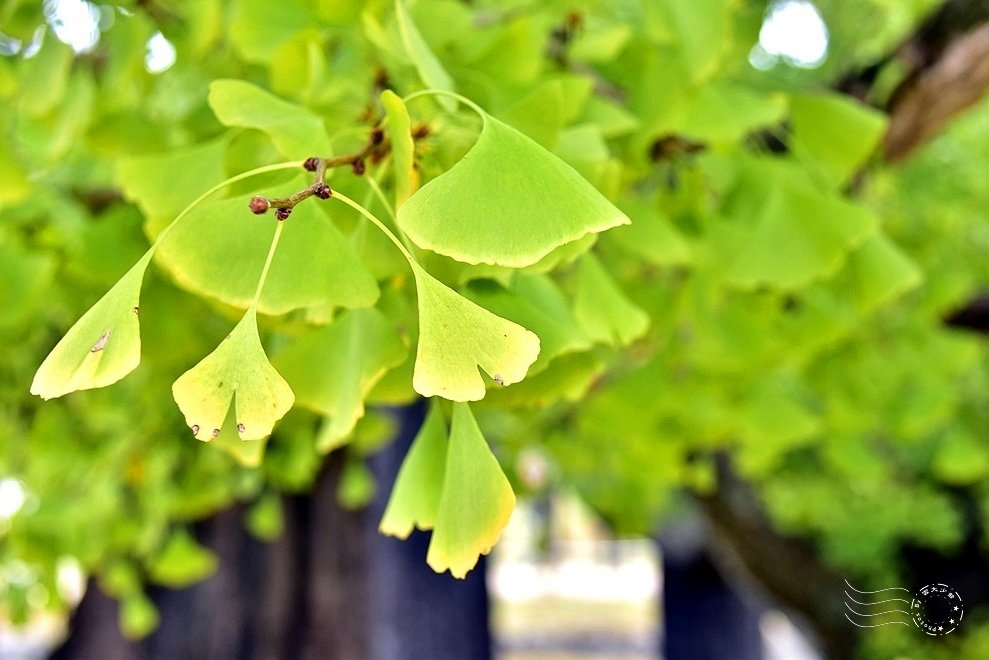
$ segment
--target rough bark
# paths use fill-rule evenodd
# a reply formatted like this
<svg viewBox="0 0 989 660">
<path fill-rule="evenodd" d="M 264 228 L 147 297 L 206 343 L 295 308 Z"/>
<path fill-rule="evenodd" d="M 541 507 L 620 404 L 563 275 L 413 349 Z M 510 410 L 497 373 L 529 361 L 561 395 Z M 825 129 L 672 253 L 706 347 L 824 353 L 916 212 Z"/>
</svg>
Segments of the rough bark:
<svg viewBox="0 0 989 660">
<path fill-rule="evenodd" d="M 884 106 L 891 119 L 883 147 L 886 162 L 895 162 L 903 159 L 941 132 L 951 119 L 981 99 L 989 87 L 989 0 L 948 0 L 926 20 L 892 53 L 861 71 L 848 75 L 837 84 L 839 89 L 863 99 L 868 95 L 879 71 L 894 59 L 906 74 Z"/>
<path fill-rule="evenodd" d="M 989 87 L 989 23 L 983 23 L 949 43 L 940 57 L 919 69 L 898 88 L 889 105 L 890 123 L 884 142 L 884 155 L 887 162 L 899 161 L 940 133 L 949 120 L 981 99 Z"/>
<path fill-rule="evenodd" d="M 336 492 L 343 465 L 342 454 L 330 455 L 311 493 L 284 498 L 285 531 L 274 543 L 262 543 L 248 534 L 243 525 L 243 506 L 232 507 L 197 525 L 197 537 L 219 555 L 219 570 L 211 579 L 186 590 L 151 589 L 148 593 L 161 612 L 161 626 L 146 639 L 135 643 L 123 639 L 117 624 L 118 604 L 92 584 L 72 620 L 72 634 L 53 657 L 59 660 L 175 660 L 306 660 L 359 659 L 390 660 L 436 657 L 490 658 L 491 644 L 483 562 L 463 581 L 434 573 L 424 564 L 428 535 L 416 534 L 406 543 L 379 535 L 376 528 L 397 469 L 422 419 L 422 408 L 418 406 L 401 412 L 401 432 L 395 442 L 370 461 L 380 485 L 373 504 L 363 511 L 346 511 L 337 504 Z"/>
</svg>

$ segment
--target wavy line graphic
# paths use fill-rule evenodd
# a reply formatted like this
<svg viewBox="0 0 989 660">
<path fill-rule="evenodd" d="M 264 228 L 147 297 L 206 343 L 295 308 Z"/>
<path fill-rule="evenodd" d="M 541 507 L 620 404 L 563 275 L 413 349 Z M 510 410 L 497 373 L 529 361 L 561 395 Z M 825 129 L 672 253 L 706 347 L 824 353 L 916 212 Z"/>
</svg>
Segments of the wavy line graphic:
<svg viewBox="0 0 989 660">
<path fill-rule="evenodd" d="M 859 597 L 855 598 L 847 589 L 844 593 L 846 598 L 845 605 L 846 609 L 845 618 L 854 625 L 863 628 L 872 628 L 890 625 L 902 625 L 909 626 L 913 623 L 909 610 L 903 609 L 895 603 L 906 603 L 908 607 L 911 601 L 907 598 L 885 597 L 890 596 L 904 594 L 911 597 L 911 592 L 904 588 L 895 587 L 871 591 L 858 590 L 845 579 L 846 586 Z M 849 602 L 868 608 L 878 608 L 879 611 L 857 611 Z M 890 620 L 881 621 L 874 617 L 891 617 Z"/>
</svg>

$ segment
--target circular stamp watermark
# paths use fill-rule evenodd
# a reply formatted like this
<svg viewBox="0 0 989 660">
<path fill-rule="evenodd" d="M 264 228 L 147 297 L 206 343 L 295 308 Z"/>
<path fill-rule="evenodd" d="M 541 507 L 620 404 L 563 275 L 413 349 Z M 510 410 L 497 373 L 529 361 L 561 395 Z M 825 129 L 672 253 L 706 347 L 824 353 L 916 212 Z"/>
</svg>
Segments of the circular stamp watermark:
<svg viewBox="0 0 989 660">
<path fill-rule="evenodd" d="M 939 583 L 925 586 L 916 593 L 911 601 L 910 610 L 914 624 L 926 633 L 935 636 L 945 635 L 956 629 L 964 615 L 964 607 L 961 597 L 957 591 L 947 585 Z"/>
<path fill-rule="evenodd" d="M 900 587 L 894 587 L 872 591 L 865 591 L 854 588 L 846 579 L 845 602 L 846 610 L 845 617 L 854 625 L 864 628 L 872 628 L 890 625 L 914 626 L 931 636 L 942 636 L 953 632 L 959 625 L 964 615 L 964 605 L 959 592 L 946 584 L 938 583 L 925 586 L 916 592 Z"/>
</svg>

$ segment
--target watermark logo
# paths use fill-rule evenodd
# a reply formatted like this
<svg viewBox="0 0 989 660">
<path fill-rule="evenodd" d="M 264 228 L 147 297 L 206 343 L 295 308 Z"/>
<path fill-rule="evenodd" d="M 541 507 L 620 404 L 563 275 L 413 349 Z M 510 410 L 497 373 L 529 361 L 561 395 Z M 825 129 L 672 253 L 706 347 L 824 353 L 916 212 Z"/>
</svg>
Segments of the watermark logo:
<svg viewBox="0 0 989 660">
<path fill-rule="evenodd" d="M 941 583 L 928 585 L 914 593 L 905 588 L 895 587 L 872 591 L 863 591 L 855 588 L 846 579 L 845 601 L 846 611 L 845 616 L 854 625 L 864 628 L 871 628 L 889 625 L 913 625 L 929 635 L 938 636 L 949 634 L 957 628 L 964 615 L 964 605 L 958 592 L 951 587 Z"/>
</svg>

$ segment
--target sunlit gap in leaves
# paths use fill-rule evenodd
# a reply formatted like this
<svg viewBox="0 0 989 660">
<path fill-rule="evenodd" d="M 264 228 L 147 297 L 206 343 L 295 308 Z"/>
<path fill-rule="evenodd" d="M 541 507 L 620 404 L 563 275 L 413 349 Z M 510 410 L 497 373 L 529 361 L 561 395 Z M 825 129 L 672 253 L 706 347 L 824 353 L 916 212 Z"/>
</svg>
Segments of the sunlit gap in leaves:
<svg viewBox="0 0 989 660">
<path fill-rule="evenodd" d="M 813 3 L 806 0 L 776 0 L 770 4 L 760 31 L 759 40 L 750 53 L 749 61 L 752 66 L 761 70 L 769 69 L 781 62 L 804 69 L 818 68 L 826 60 L 828 45 L 828 31 L 821 15 Z"/>
<path fill-rule="evenodd" d="M 165 38 L 161 32 L 156 32 L 148 41 L 146 45 L 145 68 L 149 73 L 156 74 L 163 72 L 171 67 L 176 62 L 176 51 L 172 43 Z"/>
<path fill-rule="evenodd" d="M 94 50 L 100 38 L 101 28 L 105 29 L 113 18 L 113 12 L 108 8 L 104 11 L 91 3 L 83 0 L 45 0 L 43 7 L 45 18 L 57 38 L 71 47 L 77 53 L 86 53 Z"/>
<path fill-rule="evenodd" d="M 4 521 L 8 520 L 18 513 L 24 505 L 27 499 L 27 495 L 23 485 L 19 480 L 11 477 L 0 478 L 0 521 Z"/>
</svg>

